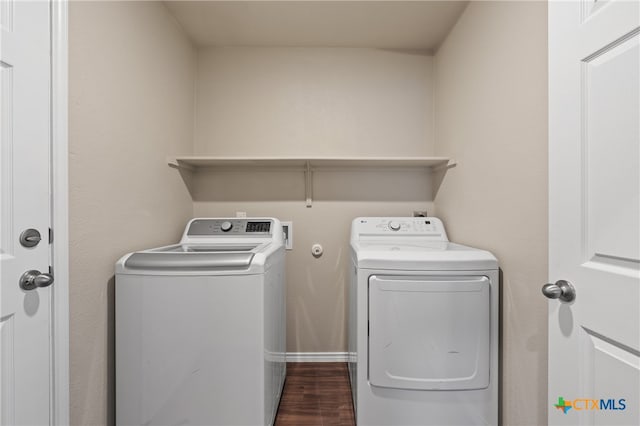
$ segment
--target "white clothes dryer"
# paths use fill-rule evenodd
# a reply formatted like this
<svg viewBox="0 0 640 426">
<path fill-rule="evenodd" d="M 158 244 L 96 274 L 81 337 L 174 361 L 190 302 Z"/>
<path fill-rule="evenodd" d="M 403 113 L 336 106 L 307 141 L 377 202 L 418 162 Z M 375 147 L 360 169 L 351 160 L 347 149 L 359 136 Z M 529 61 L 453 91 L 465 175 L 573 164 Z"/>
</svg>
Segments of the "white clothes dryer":
<svg viewBox="0 0 640 426">
<path fill-rule="evenodd" d="M 355 219 L 352 224 L 351 245 L 352 270 L 350 279 L 348 328 L 349 372 L 357 425 L 497 425 L 499 376 L 498 365 L 499 282 L 498 263 L 495 257 L 489 252 L 449 242 L 442 222 L 438 218 L 367 217 Z"/>
<path fill-rule="evenodd" d="M 124 425 L 271 425 L 274 421 L 286 374 L 285 353 L 286 349 L 284 253 L 282 226 L 276 218 L 215 218 L 190 220 L 179 244 L 127 254 L 116 263 L 116 424 Z"/>
</svg>

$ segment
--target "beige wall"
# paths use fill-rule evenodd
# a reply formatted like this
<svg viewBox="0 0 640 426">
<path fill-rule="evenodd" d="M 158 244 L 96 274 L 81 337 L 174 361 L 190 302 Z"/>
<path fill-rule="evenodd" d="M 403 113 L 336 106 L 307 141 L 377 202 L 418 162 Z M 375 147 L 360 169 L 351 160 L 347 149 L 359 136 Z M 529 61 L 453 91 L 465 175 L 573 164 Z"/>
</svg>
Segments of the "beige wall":
<svg viewBox="0 0 640 426">
<path fill-rule="evenodd" d="M 547 31 L 546 3 L 542 2 L 472 2 L 437 53 L 436 60 L 436 154 L 456 158 L 460 165 L 448 172 L 435 199 L 437 214 L 444 220 L 452 240 L 489 249 L 498 257 L 503 274 L 502 305 L 502 411 L 504 425 L 546 425 L 547 402 L 547 304 L 539 290 L 547 278 Z"/>
<path fill-rule="evenodd" d="M 234 155 L 344 155 L 348 156 L 405 155 L 431 155 L 433 147 L 432 57 L 422 53 L 369 49 L 327 48 L 212 48 L 199 51 L 195 150 L 197 154 Z"/>
<path fill-rule="evenodd" d="M 199 57 L 195 154 L 278 156 L 420 156 L 433 154 L 433 58 L 421 53 L 366 49 L 298 48 L 228 48 L 202 50 Z M 312 208 L 305 208 L 303 173 L 253 171 L 200 173 L 194 180 L 195 216 L 234 216 L 236 211 L 244 211 L 250 216 L 271 216 L 294 221 L 294 250 L 287 253 L 287 296 L 288 352 L 329 352 L 346 350 L 345 295 L 349 258 L 348 245 L 351 220 L 357 216 L 374 215 L 411 215 L 413 210 L 432 210 L 430 176 L 421 171 L 353 172 L 344 171 L 314 172 L 314 202 Z M 312 243 L 322 243 L 325 253 L 319 260 L 311 256 Z"/>
<path fill-rule="evenodd" d="M 71 423 L 77 425 L 114 424 L 113 299 L 114 262 L 128 251 L 175 241 L 192 212 L 193 204 L 185 187 L 177 172 L 166 166 L 166 155 L 192 151 L 193 91 L 196 57 L 193 49 L 163 5 L 155 2 L 70 2 L 70 171 L 70 373 Z"/>
</svg>

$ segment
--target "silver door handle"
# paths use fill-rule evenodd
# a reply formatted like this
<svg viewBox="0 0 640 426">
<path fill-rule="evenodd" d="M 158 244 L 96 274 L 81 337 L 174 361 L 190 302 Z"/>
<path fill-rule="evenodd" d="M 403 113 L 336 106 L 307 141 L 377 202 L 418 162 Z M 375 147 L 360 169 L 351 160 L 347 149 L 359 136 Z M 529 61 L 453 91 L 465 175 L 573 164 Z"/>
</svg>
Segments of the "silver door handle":
<svg viewBox="0 0 640 426">
<path fill-rule="evenodd" d="M 29 270 L 22 275 L 19 281 L 20 288 L 24 290 L 32 290 L 39 287 L 46 287 L 54 283 L 54 276 L 48 273 L 41 273 L 37 270 Z"/>
<path fill-rule="evenodd" d="M 563 302 L 572 302 L 576 297 L 576 293 L 575 289 L 572 284 L 565 280 L 559 280 L 555 283 L 551 283 L 545 284 L 542 288 L 542 292 L 547 298 L 552 299 L 558 299 Z"/>
</svg>

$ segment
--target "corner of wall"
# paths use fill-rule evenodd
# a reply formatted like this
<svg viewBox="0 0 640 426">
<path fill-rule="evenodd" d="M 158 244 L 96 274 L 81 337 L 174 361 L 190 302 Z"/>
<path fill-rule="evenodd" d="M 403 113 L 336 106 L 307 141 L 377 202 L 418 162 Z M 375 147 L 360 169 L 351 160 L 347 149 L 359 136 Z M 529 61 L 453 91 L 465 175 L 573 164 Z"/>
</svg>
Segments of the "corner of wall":
<svg viewBox="0 0 640 426">
<path fill-rule="evenodd" d="M 539 294 L 539 286 L 547 279 L 547 155 L 546 2 L 470 2 L 456 25 L 436 53 L 435 75 L 436 123 L 435 152 L 440 156 L 456 158 L 458 165 L 447 172 L 434 201 L 438 216 L 442 218 L 452 240 L 490 250 L 498 257 L 502 271 L 502 396 L 502 416 L 504 424 L 545 424 L 547 419 L 547 403 L 539 397 L 547 391 L 547 303 Z M 520 369 L 523 363 L 529 366 L 526 371 Z"/>
</svg>

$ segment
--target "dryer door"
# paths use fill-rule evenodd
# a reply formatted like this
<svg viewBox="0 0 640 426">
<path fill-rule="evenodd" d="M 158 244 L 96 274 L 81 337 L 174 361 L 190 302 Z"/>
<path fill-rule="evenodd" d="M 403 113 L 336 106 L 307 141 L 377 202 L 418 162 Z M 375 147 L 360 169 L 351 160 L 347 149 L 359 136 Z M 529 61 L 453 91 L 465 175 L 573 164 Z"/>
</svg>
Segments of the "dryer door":
<svg viewBox="0 0 640 426">
<path fill-rule="evenodd" d="M 489 386 L 490 340 L 490 279 L 485 276 L 388 276 L 372 275 L 369 280 L 369 383 L 374 386 L 403 389 L 430 390 L 450 390 L 483 389 Z"/>
</svg>

